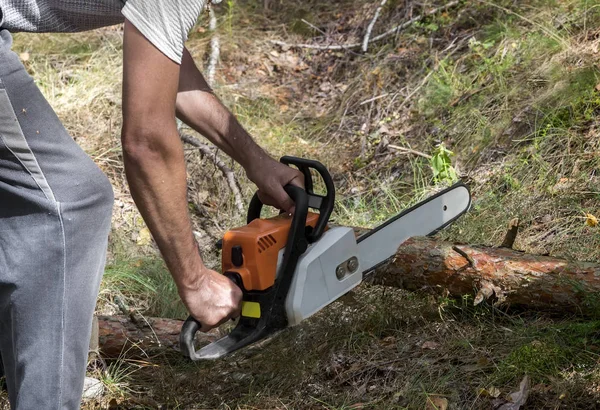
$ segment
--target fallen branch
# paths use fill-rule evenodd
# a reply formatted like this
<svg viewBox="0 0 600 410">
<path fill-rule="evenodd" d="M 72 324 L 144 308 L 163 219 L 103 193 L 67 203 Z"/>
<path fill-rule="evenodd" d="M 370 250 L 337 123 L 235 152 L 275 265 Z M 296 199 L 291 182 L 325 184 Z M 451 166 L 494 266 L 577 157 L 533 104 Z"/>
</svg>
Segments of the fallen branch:
<svg viewBox="0 0 600 410">
<path fill-rule="evenodd" d="M 427 159 L 432 159 L 431 155 L 415 150 L 391 144 L 386 145 L 390 149 L 406 154 L 411 154 L 423 157 Z"/>
<path fill-rule="evenodd" d="M 375 273 L 374 283 L 411 290 L 427 290 L 456 297 L 473 296 L 475 304 L 487 299 L 498 305 L 519 306 L 534 309 L 548 309 L 572 312 L 598 308 L 598 295 L 600 291 L 600 264 L 583 262 L 573 262 L 553 257 L 528 254 L 510 249 L 457 244 L 426 238 L 412 238 L 405 242 L 398 250 L 393 261 Z"/>
<path fill-rule="evenodd" d="M 407 28 L 429 16 L 453 7 L 459 4 L 459 1 L 452 1 L 444 5 L 433 9 L 428 12 L 413 18 L 383 33 L 368 40 L 367 44 L 370 44 L 376 41 L 378 41 Z M 319 50 L 348 50 L 363 46 L 363 43 L 353 43 L 342 45 L 325 45 L 303 44 L 290 44 L 277 40 L 270 40 L 271 43 L 284 47 L 295 48 L 301 48 Z"/>
<path fill-rule="evenodd" d="M 214 88 L 215 80 L 216 68 L 219 60 L 220 54 L 220 37 L 217 31 L 217 18 L 213 3 L 209 3 L 208 8 L 210 16 L 209 26 L 209 30 L 212 34 L 210 46 L 211 51 L 210 55 L 209 62 L 207 69 L 207 81 L 210 86 Z"/>
<path fill-rule="evenodd" d="M 365 105 L 365 104 L 373 102 L 382 98 L 388 97 L 389 93 L 385 93 L 378 96 L 370 98 L 359 103 L 359 106 Z"/>
<path fill-rule="evenodd" d="M 237 211 L 241 215 L 246 211 L 242 197 L 241 190 L 234 173 L 217 155 L 210 146 L 204 143 L 192 136 L 186 134 L 180 133 L 180 136 L 183 142 L 191 145 L 199 149 L 201 153 L 205 155 L 212 160 L 212 161 L 222 173 L 226 179 L 229 187 L 233 195 Z"/>
<path fill-rule="evenodd" d="M 382 0 L 381 4 L 377 8 L 373 18 L 370 23 L 365 34 L 362 45 L 362 50 L 363 52 L 367 52 L 369 41 L 371 34 L 373 28 L 381 12 L 381 11 L 387 2 L 387 0 Z"/>
</svg>

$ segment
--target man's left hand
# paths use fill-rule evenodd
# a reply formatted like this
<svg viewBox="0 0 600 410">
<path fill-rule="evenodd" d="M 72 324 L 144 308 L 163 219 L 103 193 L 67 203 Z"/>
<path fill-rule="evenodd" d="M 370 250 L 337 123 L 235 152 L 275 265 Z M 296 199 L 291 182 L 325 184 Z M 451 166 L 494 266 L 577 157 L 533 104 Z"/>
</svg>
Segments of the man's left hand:
<svg viewBox="0 0 600 410">
<path fill-rule="evenodd" d="M 252 164 L 246 171 L 248 178 L 257 185 L 259 198 L 265 205 L 269 205 L 290 213 L 294 213 L 294 202 L 285 191 L 283 187 L 289 184 L 304 188 L 304 175 L 299 171 L 275 160 L 267 156 L 262 161 Z"/>
</svg>

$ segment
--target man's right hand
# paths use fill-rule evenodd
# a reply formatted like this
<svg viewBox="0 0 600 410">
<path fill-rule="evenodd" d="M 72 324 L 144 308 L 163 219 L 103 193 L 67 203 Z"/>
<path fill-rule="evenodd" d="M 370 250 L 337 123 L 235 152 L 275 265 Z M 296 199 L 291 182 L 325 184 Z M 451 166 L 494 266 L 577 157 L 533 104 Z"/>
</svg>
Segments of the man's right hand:
<svg viewBox="0 0 600 410">
<path fill-rule="evenodd" d="M 242 291 L 237 285 L 225 276 L 215 271 L 204 268 L 194 284 L 179 288 L 179 294 L 191 316 L 195 318 L 202 326 L 200 330 L 204 332 L 216 327 L 230 319 L 239 317 L 241 310 Z"/>
</svg>

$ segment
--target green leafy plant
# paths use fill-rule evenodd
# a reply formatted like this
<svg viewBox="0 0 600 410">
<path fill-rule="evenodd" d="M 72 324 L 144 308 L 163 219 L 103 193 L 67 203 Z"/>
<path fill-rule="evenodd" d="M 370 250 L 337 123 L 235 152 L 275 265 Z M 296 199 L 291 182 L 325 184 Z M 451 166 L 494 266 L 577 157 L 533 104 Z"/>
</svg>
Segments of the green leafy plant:
<svg viewBox="0 0 600 410">
<path fill-rule="evenodd" d="M 451 157 L 455 154 L 446 148 L 444 143 L 439 143 L 436 147 L 430 160 L 430 164 L 433 172 L 434 182 L 437 183 L 454 183 L 458 178 L 456 171 L 452 165 Z"/>
</svg>

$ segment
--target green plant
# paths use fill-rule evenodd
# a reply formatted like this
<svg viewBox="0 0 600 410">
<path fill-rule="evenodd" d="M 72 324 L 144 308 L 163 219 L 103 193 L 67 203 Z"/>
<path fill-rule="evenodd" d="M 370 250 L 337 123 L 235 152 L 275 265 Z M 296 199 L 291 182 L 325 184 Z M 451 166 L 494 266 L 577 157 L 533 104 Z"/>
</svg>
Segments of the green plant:
<svg viewBox="0 0 600 410">
<path fill-rule="evenodd" d="M 439 143 L 436 147 L 431 158 L 430 163 L 433 173 L 434 182 L 439 183 L 454 183 L 458 178 L 456 171 L 453 167 L 451 157 L 455 154 L 446 148 L 444 143 Z"/>
</svg>

